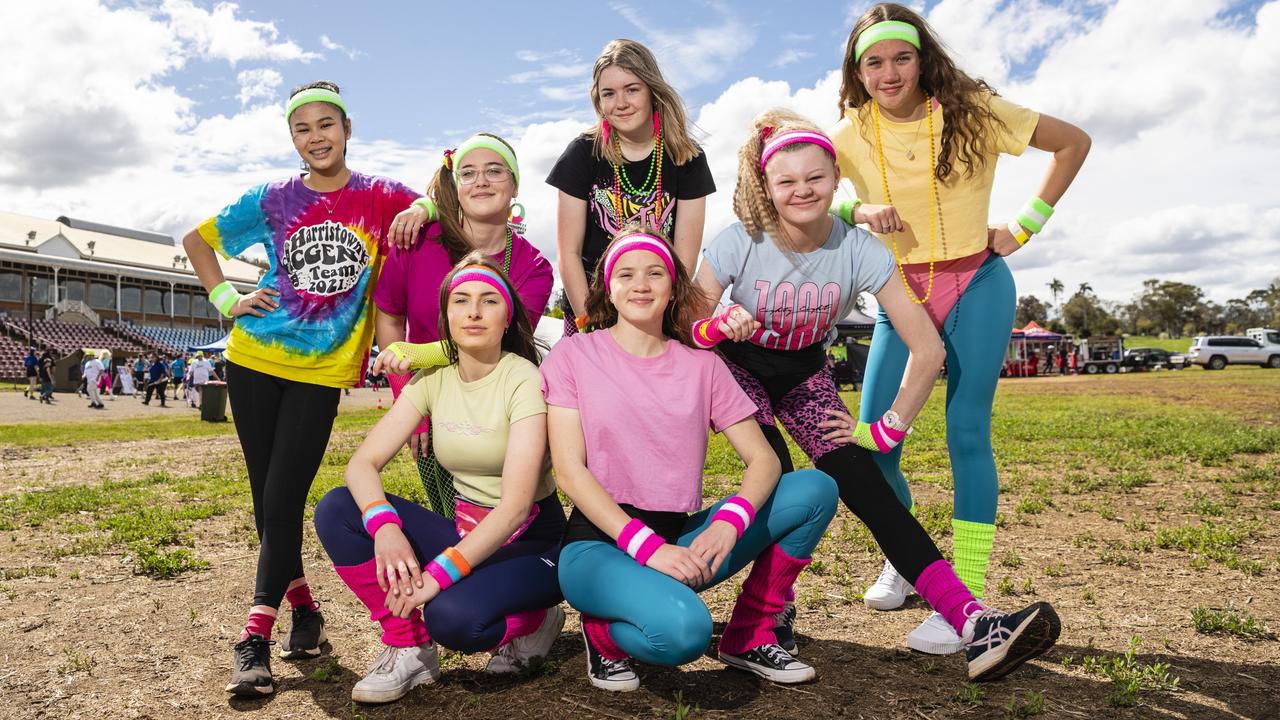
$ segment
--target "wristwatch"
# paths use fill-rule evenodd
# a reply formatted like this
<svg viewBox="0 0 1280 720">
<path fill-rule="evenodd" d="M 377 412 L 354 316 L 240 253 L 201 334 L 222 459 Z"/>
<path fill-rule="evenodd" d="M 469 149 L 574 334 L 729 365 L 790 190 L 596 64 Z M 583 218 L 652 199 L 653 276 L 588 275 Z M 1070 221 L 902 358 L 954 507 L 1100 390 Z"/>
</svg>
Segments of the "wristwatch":
<svg viewBox="0 0 1280 720">
<path fill-rule="evenodd" d="M 882 422 L 889 428 L 903 432 L 908 432 L 912 429 L 910 425 L 902 421 L 900 417 L 896 412 L 889 410 L 882 416 Z"/>
</svg>

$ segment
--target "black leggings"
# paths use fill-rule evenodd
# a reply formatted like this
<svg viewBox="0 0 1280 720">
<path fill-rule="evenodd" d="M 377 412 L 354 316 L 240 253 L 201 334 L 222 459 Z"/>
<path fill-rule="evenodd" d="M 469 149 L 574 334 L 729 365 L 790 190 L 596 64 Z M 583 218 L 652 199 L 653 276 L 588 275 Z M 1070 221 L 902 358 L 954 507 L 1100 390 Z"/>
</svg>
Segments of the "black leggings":
<svg viewBox="0 0 1280 720">
<path fill-rule="evenodd" d="M 253 606 L 279 607 L 289 583 L 304 576 L 301 554 L 304 510 L 309 490 L 324 456 L 340 398 L 340 389 L 283 379 L 228 362 L 226 367 L 230 405 L 247 467 L 253 501 L 255 524 L 260 543 Z"/>
</svg>

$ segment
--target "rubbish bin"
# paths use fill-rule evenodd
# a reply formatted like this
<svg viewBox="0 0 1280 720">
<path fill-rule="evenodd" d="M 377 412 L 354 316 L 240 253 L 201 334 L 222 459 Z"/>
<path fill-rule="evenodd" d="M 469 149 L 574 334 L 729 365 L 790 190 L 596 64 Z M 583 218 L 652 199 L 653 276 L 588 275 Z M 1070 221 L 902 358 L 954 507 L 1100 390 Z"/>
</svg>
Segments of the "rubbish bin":
<svg viewBox="0 0 1280 720">
<path fill-rule="evenodd" d="M 201 420 L 211 422 L 226 422 L 227 387 L 225 382 L 217 381 L 210 381 L 200 386 L 201 400 Z"/>
</svg>

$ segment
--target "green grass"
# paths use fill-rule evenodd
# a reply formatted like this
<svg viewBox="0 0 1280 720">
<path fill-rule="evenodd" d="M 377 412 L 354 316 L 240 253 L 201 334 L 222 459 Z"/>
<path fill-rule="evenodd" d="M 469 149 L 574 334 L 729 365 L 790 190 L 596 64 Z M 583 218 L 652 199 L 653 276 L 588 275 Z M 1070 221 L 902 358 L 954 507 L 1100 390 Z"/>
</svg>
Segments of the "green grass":
<svg viewBox="0 0 1280 720">
<path fill-rule="evenodd" d="M 1192 619 L 1195 629 L 1202 634 L 1220 634 L 1229 635 L 1249 640 L 1274 640 L 1276 637 L 1262 621 L 1230 606 L 1224 609 L 1213 609 L 1205 607 L 1198 607 L 1192 610 Z"/>
<path fill-rule="evenodd" d="M 1131 707 L 1137 704 L 1140 691 L 1175 691 L 1179 689 L 1181 679 L 1170 673 L 1170 664 L 1165 662 L 1145 663 L 1139 660 L 1137 653 L 1142 641 L 1140 637 L 1132 637 L 1124 654 L 1084 656 L 1082 666 L 1086 672 L 1108 678 L 1112 683 L 1112 690 L 1106 699 L 1108 704 L 1117 707 Z"/>
</svg>

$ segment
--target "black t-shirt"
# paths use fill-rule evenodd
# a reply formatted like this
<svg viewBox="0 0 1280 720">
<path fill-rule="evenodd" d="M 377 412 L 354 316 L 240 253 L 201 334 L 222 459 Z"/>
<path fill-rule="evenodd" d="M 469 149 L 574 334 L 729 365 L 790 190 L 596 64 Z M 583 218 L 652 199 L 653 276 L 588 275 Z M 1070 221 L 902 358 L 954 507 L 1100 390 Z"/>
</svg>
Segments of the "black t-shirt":
<svg viewBox="0 0 1280 720">
<path fill-rule="evenodd" d="M 621 189 L 622 197 L 616 196 L 613 166 L 607 160 L 593 156 L 593 138 L 583 135 L 571 141 L 546 178 L 549 184 L 570 195 L 588 202 L 588 215 L 582 253 L 584 269 L 589 280 L 610 239 L 624 224 L 636 220 L 657 228 L 673 240 L 677 200 L 691 200 L 704 197 L 715 191 L 716 187 L 704 152 L 681 166 L 676 166 L 665 150 L 662 159 L 662 198 L 658 197 L 656 182 L 648 194 L 641 196 L 632 195 Z M 620 168 L 633 187 L 640 187 L 647 178 L 651 157 L 629 162 Z"/>
<path fill-rule="evenodd" d="M 674 544 L 682 533 L 689 517 L 686 513 L 645 510 L 626 504 L 618 504 L 620 508 L 630 517 L 639 519 L 667 542 Z M 575 507 L 569 516 L 564 533 L 563 544 L 567 545 L 572 542 L 593 540 L 612 544 L 616 543 L 615 539 L 610 537 L 591 522 L 581 510 Z"/>
<path fill-rule="evenodd" d="M 49 358 L 42 358 L 38 367 L 38 379 L 42 382 L 52 382 L 52 368 L 54 364 L 53 360 Z"/>
</svg>

